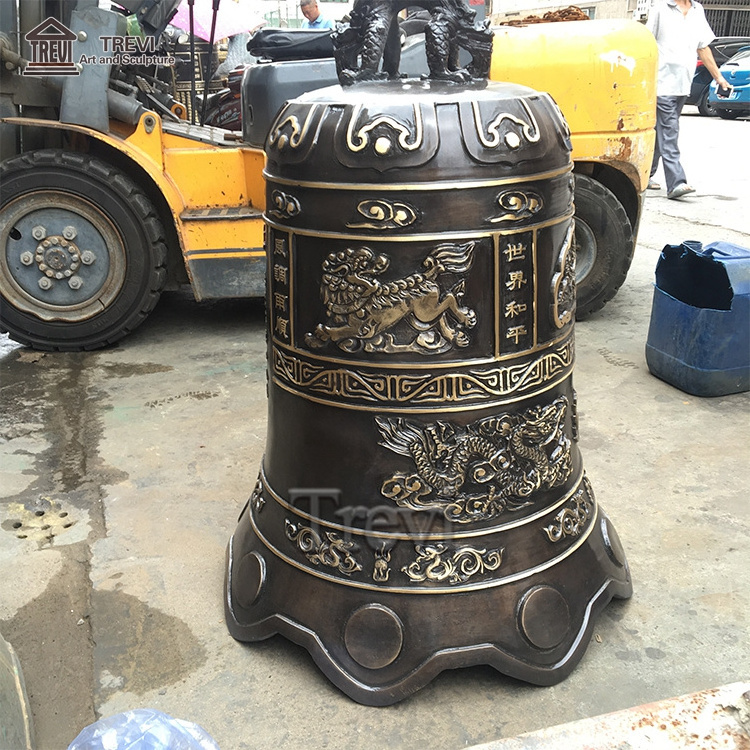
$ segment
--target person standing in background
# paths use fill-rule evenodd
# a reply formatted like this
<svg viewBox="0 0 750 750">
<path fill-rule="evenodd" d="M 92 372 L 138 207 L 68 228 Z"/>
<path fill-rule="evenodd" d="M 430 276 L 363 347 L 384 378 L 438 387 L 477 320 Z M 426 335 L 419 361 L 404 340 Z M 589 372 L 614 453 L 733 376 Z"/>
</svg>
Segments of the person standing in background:
<svg viewBox="0 0 750 750">
<path fill-rule="evenodd" d="M 334 25 L 333 21 L 323 16 L 318 5 L 317 0 L 301 0 L 300 4 L 300 8 L 305 18 L 301 27 L 305 29 L 314 29 L 318 30 L 329 29 L 333 29 Z"/>
<path fill-rule="evenodd" d="M 679 133 L 679 118 L 689 92 L 696 65 L 696 53 L 720 88 L 729 89 L 728 84 L 719 71 L 709 45 L 715 37 L 706 19 L 703 7 L 694 0 L 657 0 L 650 12 L 646 26 L 655 37 L 658 49 L 656 144 L 650 176 L 654 177 L 660 158 L 664 169 L 668 199 L 678 199 L 696 190 L 689 185 L 681 163 L 678 143 Z M 650 178 L 648 189 L 660 189 L 660 185 Z"/>
</svg>

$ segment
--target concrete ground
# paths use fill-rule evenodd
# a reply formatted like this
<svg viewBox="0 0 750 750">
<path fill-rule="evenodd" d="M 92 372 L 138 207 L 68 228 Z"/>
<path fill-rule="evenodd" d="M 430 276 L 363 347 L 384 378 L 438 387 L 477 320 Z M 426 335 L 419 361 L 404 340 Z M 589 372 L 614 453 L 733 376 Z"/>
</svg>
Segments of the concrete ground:
<svg viewBox="0 0 750 750">
<path fill-rule="evenodd" d="M 576 384 L 584 464 L 598 498 L 618 530 L 632 568 L 635 595 L 629 602 L 613 602 L 600 618 L 586 657 L 566 681 L 549 689 L 524 685 L 485 667 L 445 672 L 412 698 L 390 708 L 368 708 L 353 703 L 329 684 L 302 649 L 278 637 L 256 644 L 237 644 L 225 629 L 222 598 L 225 548 L 242 505 L 254 487 L 266 433 L 264 311 L 259 301 L 197 304 L 186 294 L 166 294 L 149 321 L 115 347 L 90 354 L 41 354 L 1 340 L 0 367 L 0 634 L 15 647 L 23 669 L 40 750 L 59 750 L 95 718 L 138 707 L 155 708 L 202 725 L 224 750 L 260 748 L 460 748 L 750 678 L 748 546 L 750 542 L 749 393 L 698 399 L 650 376 L 644 358 L 655 266 L 661 246 L 686 239 L 727 240 L 750 248 L 750 121 L 707 120 L 690 113 L 682 117 L 684 162 L 698 195 L 680 202 L 666 200 L 664 191 L 649 193 L 633 267 L 621 292 L 603 311 L 577 327 Z"/>
</svg>

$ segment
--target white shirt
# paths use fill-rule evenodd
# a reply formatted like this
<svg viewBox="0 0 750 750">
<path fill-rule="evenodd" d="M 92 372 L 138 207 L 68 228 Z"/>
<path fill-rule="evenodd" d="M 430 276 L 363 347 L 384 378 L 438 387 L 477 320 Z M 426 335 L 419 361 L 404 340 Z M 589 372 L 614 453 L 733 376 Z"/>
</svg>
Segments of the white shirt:
<svg viewBox="0 0 750 750">
<path fill-rule="evenodd" d="M 707 47 L 715 37 L 706 19 L 703 7 L 696 0 L 691 0 L 691 6 L 685 16 L 673 0 L 658 0 L 656 4 L 650 11 L 647 26 L 657 40 L 658 57 L 657 96 L 686 96 L 690 93 L 691 82 L 695 71 L 697 50 Z"/>
</svg>

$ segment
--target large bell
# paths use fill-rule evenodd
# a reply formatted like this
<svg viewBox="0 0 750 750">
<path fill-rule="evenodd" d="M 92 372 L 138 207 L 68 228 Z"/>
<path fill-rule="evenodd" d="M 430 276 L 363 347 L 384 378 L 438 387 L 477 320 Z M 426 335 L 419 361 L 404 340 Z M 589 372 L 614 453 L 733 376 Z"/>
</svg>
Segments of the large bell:
<svg viewBox="0 0 750 750">
<path fill-rule="evenodd" d="M 549 685 L 566 677 L 583 655 L 597 615 L 612 597 L 630 597 L 631 585 L 626 559 L 612 524 L 597 503 L 577 446 L 576 398 L 571 379 L 574 361 L 574 275 L 572 166 L 568 128 L 550 96 L 508 83 L 457 86 L 429 80 L 330 87 L 290 102 L 279 114 L 267 139 L 267 202 L 269 422 L 266 450 L 258 481 L 229 545 L 226 597 L 227 626 L 236 639 L 252 642 L 279 633 L 307 648 L 326 676 L 354 700 L 371 705 L 390 705 L 420 688 L 443 669 L 483 663 L 530 683 Z"/>
</svg>

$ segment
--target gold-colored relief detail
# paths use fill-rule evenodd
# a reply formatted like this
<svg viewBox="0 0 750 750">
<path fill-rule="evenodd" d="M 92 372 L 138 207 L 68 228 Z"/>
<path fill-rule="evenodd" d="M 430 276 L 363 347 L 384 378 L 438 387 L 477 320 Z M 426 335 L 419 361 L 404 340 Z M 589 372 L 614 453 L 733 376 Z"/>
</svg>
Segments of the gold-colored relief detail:
<svg viewBox="0 0 750 750">
<path fill-rule="evenodd" d="M 285 518 L 285 534 L 290 541 L 295 542 L 298 548 L 312 564 L 334 568 L 346 575 L 362 570 L 362 565 L 352 556 L 351 551 L 357 551 L 357 547 L 354 542 L 344 540 L 337 534 L 333 532 L 325 532 L 325 540 L 314 530 L 299 523 L 294 523 Z"/>
<path fill-rule="evenodd" d="M 260 513 L 265 504 L 265 500 L 262 495 L 263 489 L 263 484 L 260 476 L 259 476 L 250 498 L 250 503 L 253 509 L 256 513 Z"/>
<path fill-rule="evenodd" d="M 507 279 L 505 283 L 506 288 L 510 291 L 517 291 L 522 289 L 528 282 L 523 271 L 509 271 Z"/>
<path fill-rule="evenodd" d="M 285 313 L 288 309 L 289 299 L 289 295 L 284 294 L 279 292 L 274 292 L 273 295 L 274 309 Z"/>
<path fill-rule="evenodd" d="M 527 246 L 523 243 L 510 243 L 503 249 L 503 253 L 506 257 L 507 262 L 510 263 L 516 261 L 521 261 L 526 259 Z"/>
<path fill-rule="evenodd" d="M 549 540 L 554 543 L 558 542 L 566 537 L 575 537 L 581 534 L 594 509 L 593 494 L 588 478 L 584 477 L 583 482 L 584 486 L 575 493 L 567 506 L 556 515 L 553 523 L 543 528 Z"/>
<path fill-rule="evenodd" d="M 543 200 L 541 196 L 534 191 L 508 190 L 499 194 L 496 200 L 503 212 L 498 216 L 490 219 L 490 223 L 497 223 L 511 221 L 516 221 L 532 217 L 542 209 L 543 205 Z"/>
<path fill-rule="evenodd" d="M 391 550 L 387 549 L 384 544 L 379 550 L 375 550 L 374 555 L 374 564 L 372 576 L 373 580 L 377 582 L 388 582 L 390 574 L 390 569 L 389 565 L 391 557 Z"/>
<path fill-rule="evenodd" d="M 573 365 L 573 341 L 568 339 L 559 346 L 531 362 L 449 373 L 422 372 L 406 374 L 394 374 L 353 370 L 343 367 L 330 367 L 307 361 L 274 347 L 272 360 L 273 372 L 276 377 L 299 389 L 338 401 L 354 400 L 375 403 L 391 403 L 407 405 L 424 405 L 454 403 L 469 403 L 523 394 L 532 389 L 536 390 L 557 378 Z"/>
<path fill-rule="evenodd" d="M 322 266 L 321 296 L 326 308 L 327 320 L 305 336 L 305 342 L 312 348 L 321 348 L 331 341 L 347 353 L 359 351 L 392 353 L 411 352 L 428 355 L 442 353 L 456 347 L 466 347 L 471 342 L 467 330 L 476 324 L 476 312 L 460 303 L 464 292 L 464 279 L 460 279 L 447 291 L 436 281 L 445 274 L 464 274 L 473 263 L 475 242 L 471 241 L 463 244 L 444 243 L 436 247 L 423 261 L 424 271 L 388 281 L 381 281 L 378 277 L 389 269 L 390 259 L 386 254 L 376 254 L 367 247 L 351 248 L 329 254 Z"/>
<path fill-rule="evenodd" d="M 381 439 L 379 444 L 398 454 L 411 457 L 417 471 L 410 473 L 396 472 L 381 484 L 381 494 L 401 507 L 417 510 L 439 509 L 450 522 L 465 523 L 492 519 L 507 511 L 518 510 L 533 503 L 535 493 L 562 485 L 572 472 L 571 442 L 565 433 L 565 421 L 568 399 L 561 395 L 550 404 L 533 406 L 520 414 L 507 414 L 486 418 L 464 426 L 442 421 L 422 425 L 399 418 L 374 417 Z"/>
<path fill-rule="evenodd" d="M 280 337 L 289 340 L 289 334 L 290 320 L 287 318 L 277 317 L 274 327 L 274 334 Z"/>
<path fill-rule="evenodd" d="M 278 255 L 284 258 L 288 258 L 287 239 L 284 237 L 275 237 L 273 241 L 273 249 L 274 255 Z"/>
<path fill-rule="evenodd" d="M 352 222 L 346 224 L 348 228 L 385 230 L 406 227 L 414 223 L 418 217 L 418 210 L 407 203 L 383 199 L 370 199 L 360 202 L 357 206 L 357 211 L 368 221 L 356 223 Z"/>
<path fill-rule="evenodd" d="M 379 126 L 384 125 L 393 130 L 398 146 L 405 151 L 414 151 L 420 148 L 423 142 L 424 130 L 421 112 L 418 105 L 413 105 L 414 118 L 413 129 L 392 117 L 385 115 L 381 115 L 355 130 L 363 104 L 358 104 L 354 108 L 349 121 L 346 138 L 348 148 L 355 153 L 364 150 L 370 142 L 372 131 Z M 384 156 L 390 153 L 394 147 L 394 143 L 390 138 L 381 135 L 377 137 L 373 145 L 375 153 Z"/>
<path fill-rule="evenodd" d="M 530 143 L 535 143 L 539 141 L 541 136 L 538 124 L 531 109 L 523 99 L 518 99 L 528 117 L 527 121 L 508 112 L 500 113 L 485 127 L 482 122 L 478 101 L 472 101 L 475 124 L 479 139 L 483 146 L 488 149 L 494 149 L 503 144 L 512 150 L 519 148 L 521 144 L 521 137 L 513 130 L 508 130 L 503 137 L 500 132 L 500 127 L 503 122 L 507 121 L 519 126 L 523 137 Z"/>
<path fill-rule="evenodd" d="M 304 123 L 300 124 L 299 118 L 295 115 L 289 115 L 277 121 L 269 135 L 269 146 L 275 146 L 281 152 L 288 146 L 292 149 L 298 148 L 302 143 L 309 130 L 314 115 L 319 105 L 313 103 L 307 111 Z"/>
<path fill-rule="evenodd" d="M 573 240 L 574 234 L 574 223 L 571 222 L 561 248 L 552 281 L 552 318 L 556 327 L 561 328 L 572 320 L 575 308 L 575 248 Z"/>
<path fill-rule="evenodd" d="M 520 315 L 526 311 L 528 307 L 526 303 L 521 303 L 515 300 L 512 300 L 505 304 L 504 313 L 504 317 L 508 318 L 512 318 L 516 317 Z"/>
<path fill-rule="evenodd" d="M 273 190 L 271 196 L 272 207 L 267 210 L 269 214 L 277 218 L 292 218 L 300 214 L 301 210 L 300 203 L 294 196 L 279 190 Z"/>
<path fill-rule="evenodd" d="M 501 566 L 504 548 L 491 550 L 471 548 L 467 546 L 454 548 L 444 543 L 436 543 L 427 545 L 415 545 L 416 560 L 401 569 L 412 582 L 434 581 L 439 582 L 446 581 L 451 584 L 463 583 L 473 576 L 496 570 Z"/>
<path fill-rule="evenodd" d="M 273 281 L 283 284 L 288 284 L 288 280 L 289 270 L 286 266 L 279 264 L 275 264 L 273 268 Z"/>
<path fill-rule="evenodd" d="M 508 328 L 506 334 L 506 339 L 512 339 L 516 345 L 519 343 L 520 338 L 527 335 L 528 333 L 527 327 L 524 325 L 518 325 Z"/>
</svg>

